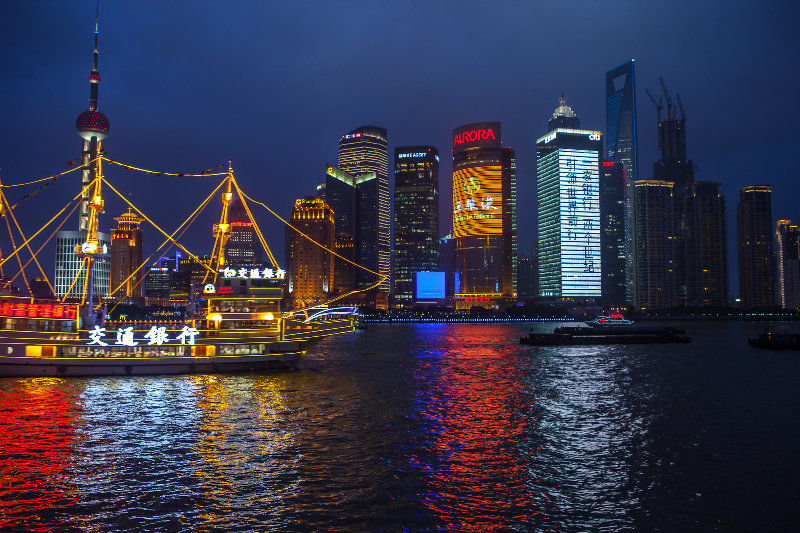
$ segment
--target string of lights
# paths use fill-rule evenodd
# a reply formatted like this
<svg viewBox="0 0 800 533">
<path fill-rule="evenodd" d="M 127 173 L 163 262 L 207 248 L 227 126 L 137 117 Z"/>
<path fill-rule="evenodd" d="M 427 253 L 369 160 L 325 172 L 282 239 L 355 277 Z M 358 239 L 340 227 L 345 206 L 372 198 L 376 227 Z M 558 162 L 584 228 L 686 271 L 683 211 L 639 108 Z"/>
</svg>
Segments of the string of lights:
<svg viewBox="0 0 800 533">
<path fill-rule="evenodd" d="M 98 159 L 96 158 L 82 165 L 70 169 L 52 176 L 44 178 L 34 180 L 23 183 L 15 184 L 6 184 L 0 185 L 0 188 L 12 188 L 25 186 L 56 179 L 64 175 L 78 170 L 87 166 L 91 164 Z"/>
<path fill-rule="evenodd" d="M 219 183 L 203 201 L 178 227 L 174 232 L 165 239 L 158 248 L 152 252 L 148 258 L 144 261 L 124 280 L 112 291 L 109 294 L 109 298 L 122 287 L 148 263 L 156 253 L 169 242 L 176 242 L 174 238 L 177 234 L 178 238 L 189 227 L 208 203 L 223 185 L 225 182 L 224 180 Z M 111 310 L 109 314 L 119 305 L 119 300 Z"/>
<path fill-rule="evenodd" d="M 25 245 L 48 286 L 55 295 L 55 290 L 44 270 L 36 257 L 36 253 L 34 253 L 29 243 L 30 241 L 26 239 L 25 235 L 21 228 L 19 223 L 14 214 L 12 208 L 9 208 L 8 213 L 13 221 L 16 228 L 22 239 L 25 240 Z M 0 189 L 0 197 L 7 206 L 7 200 L 4 193 Z M 24 270 L 25 266 L 21 265 L 21 271 L 24 277 Z M 29 264 L 29 260 L 27 264 Z"/>
<path fill-rule="evenodd" d="M 29 238 L 18 247 L 12 243 L 14 247 L 12 253 L 4 258 L 0 262 L 0 267 L 6 262 L 16 255 L 17 255 L 20 250 L 43 231 L 46 227 L 59 217 L 70 205 L 74 201 L 81 197 L 86 190 L 90 187 L 93 186 L 94 180 L 83 187 L 81 191 L 75 196 L 57 213 Z"/>
<path fill-rule="evenodd" d="M 34 258 L 50 241 L 57 233 L 66 222 L 73 214 L 80 204 L 80 202 L 76 202 L 71 210 L 64 218 L 59 224 L 56 228 L 40 246 L 36 251 L 32 257 L 23 265 L 23 269 L 27 267 Z M 18 272 L 9 280 L 12 282 L 21 274 Z"/>
<path fill-rule="evenodd" d="M 206 269 L 211 270 L 210 267 L 203 262 L 195 255 L 174 239 L 172 235 L 169 234 L 154 222 L 140 210 L 127 198 L 109 183 L 106 179 L 101 177 L 102 182 L 106 184 L 112 191 L 155 228 L 188 255 L 197 262 L 203 265 Z"/>
<path fill-rule="evenodd" d="M 202 173 L 176 173 L 170 172 L 149 170 L 124 163 L 104 157 L 102 159 L 112 164 L 120 166 L 127 169 L 155 175 L 182 177 L 188 177 L 192 178 L 196 177 L 200 178 L 210 176 L 216 176 L 227 175 L 227 172 L 212 172 L 215 170 L 224 167 L 224 164 L 219 165 L 201 172 Z"/>
<path fill-rule="evenodd" d="M 388 276 L 378 273 L 351 260 L 324 246 L 302 231 L 294 226 L 279 215 L 264 203 L 253 199 L 242 192 L 243 197 L 256 204 L 260 205 L 286 225 L 317 246 L 337 257 L 357 267 L 377 276 L 379 278 L 377 282 L 365 288 L 351 291 L 325 302 L 326 305 L 337 301 L 354 294 L 368 291 L 378 286 L 386 280 Z M 296 311 L 291 313 L 304 312 L 311 307 Z"/>
</svg>

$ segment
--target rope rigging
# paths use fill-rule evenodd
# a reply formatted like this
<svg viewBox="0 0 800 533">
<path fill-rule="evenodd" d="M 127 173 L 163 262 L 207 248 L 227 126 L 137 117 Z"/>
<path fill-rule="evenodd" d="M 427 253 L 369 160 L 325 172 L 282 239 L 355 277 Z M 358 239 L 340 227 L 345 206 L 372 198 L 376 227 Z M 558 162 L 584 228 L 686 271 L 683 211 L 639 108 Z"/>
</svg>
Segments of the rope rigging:
<svg viewBox="0 0 800 533">
<path fill-rule="evenodd" d="M 371 290 L 383 283 L 388 276 L 367 268 L 323 245 L 279 215 L 266 204 L 254 199 L 243 192 L 234 176 L 230 163 L 227 172 L 213 172 L 225 165 L 221 165 L 196 173 L 180 173 L 149 170 L 105 157 L 101 151 L 99 156 L 83 164 L 49 177 L 16 184 L 0 185 L 0 215 L 5 219 L 13 250 L 4 258 L 0 252 L 0 276 L 4 265 L 15 256 L 21 270 L 5 283 L 5 287 L 21 275 L 30 293 L 31 291 L 25 270 L 33 260 L 54 295 L 55 291 L 36 256 L 51 240 L 75 211 L 90 188 L 95 188 L 94 201 L 103 202 L 99 187 L 104 184 L 134 211 L 165 237 L 164 241 L 116 287 L 111 290 L 106 298 L 108 304 L 113 297 L 116 301 L 110 311 L 114 310 L 128 294 L 121 297 L 115 295 L 168 245 L 164 254 L 175 246 L 206 270 L 203 283 L 212 275 L 215 284 L 220 267 L 225 263 L 224 252 L 230 226 L 228 222 L 228 208 L 236 195 L 270 263 L 275 269 L 279 266 L 255 218 L 248 202 L 259 205 L 285 225 L 326 252 L 377 277 L 377 282 L 364 288 L 352 290 L 316 305 L 287 313 L 305 312 L 312 307 L 330 304 L 354 294 Z M 195 209 L 171 234 L 163 229 L 112 185 L 102 174 L 100 168 L 101 160 L 134 171 L 153 175 L 198 178 L 214 176 L 225 176 Z M 96 163 L 97 176 L 30 237 L 26 237 L 12 211 L 20 202 L 32 197 L 64 175 L 89 166 Z M 215 238 L 210 261 L 203 261 L 177 241 L 197 219 L 212 199 L 226 184 L 220 222 L 214 226 Z M 83 258 L 80 266 L 62 300 L 67 299 L 84 272 L 81 306 L 85 302 L 93 259 Z M 4 189 L 38 184 L 43 183 L 39 188 L 24 196 L 11 206 L 3 193 Z M 34 252 L 30 243 L 71 207 L 54 230 Z M 9 218 L 13 221 L 22 242 L 17 245 Z M 23 264 L 20 253 L 25 248 L 32 256 Z M 131 290 L 138 288 L 146 276 L 140 276 Z M 104 303 L 98 302 L 97 309 Z"/>
</svg>

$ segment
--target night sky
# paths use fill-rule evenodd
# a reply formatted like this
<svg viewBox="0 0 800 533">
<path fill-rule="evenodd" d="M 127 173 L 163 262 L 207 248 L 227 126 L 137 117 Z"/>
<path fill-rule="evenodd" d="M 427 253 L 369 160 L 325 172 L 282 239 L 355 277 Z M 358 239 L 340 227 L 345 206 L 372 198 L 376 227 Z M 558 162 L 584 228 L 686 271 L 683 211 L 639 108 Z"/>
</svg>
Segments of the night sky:
<svg viewBox="0 0 800 533">
<path fill-rule="evenodd" d="M 563 88 L 584 129 L 605 130 L 604 72 L 630 59 L 636 59 L 640 178 L 650 177 L 657 156 L 656 113 L 643 88 L 660 93 L 658 75 L 663 76 L 671 93 L 680 92 L 686 110 L 688 155 L 696 163 L 696 179 L 723 182 L 727 203 L 732 296 L 736 294 L 735 212 L 739 189 L 746 184 L 774 184 L 773 217 L 800 219 L 796 164 L 800 49 L 798 2 L 709 1 L 669 2 L 626 1 L 411 2 L 143 1 L 102 3 L 100 17 L 100 109 L 111 121 L 111 133 L 105 144 L 109 157 L 148 168 L 182 172 L 199 171 L 231 160 L 242 187 L 286 216 L 295 198 L 313 194 L 327 162 L 336 162 L 338 137 L 357 126 L 371 124 L 388 128 L 391 156 L 394 146 L 431 143 L 441 151 L 442 234 L 450 227 L 451 129 L 466 123 L 501 120 L 504 144 L 517 150 L 520 251 L 529 251 L 534 242 L 535 140 L 543 134 Z M 51 2 L 4 2 L 0 19 L 3 125 L 0 129 L 0 177 L 9 184 L 47 176 L 66 169 L 65 162 L 79 156 L 81 142 L 74 129 L 75 117 L 87 108 L 95 5 L 93 0 Z M 214 181 L 144 176 L 111 166 L 106 176 L 168 229 L 179 223 L 212 188 Z M 34 230 L 80 188 L 76 172 L 19 206 L 24 228 Z M 209 253 L 211 214 L 198 222 L 185 244 L 198 253 Z M 283 258 L 284 231 L 258 207 L 267 237 L 278 257 Z M 103 226 L 108 230 L 123 204 L 109 200 Z M 147 227 L 145 242 L 154 247 L 156 232 Z M 18 189 L 7 192 L 12 202 L 25 193 Z M 52 254 L 45 255 L 51 276 Z"/>
</svg>

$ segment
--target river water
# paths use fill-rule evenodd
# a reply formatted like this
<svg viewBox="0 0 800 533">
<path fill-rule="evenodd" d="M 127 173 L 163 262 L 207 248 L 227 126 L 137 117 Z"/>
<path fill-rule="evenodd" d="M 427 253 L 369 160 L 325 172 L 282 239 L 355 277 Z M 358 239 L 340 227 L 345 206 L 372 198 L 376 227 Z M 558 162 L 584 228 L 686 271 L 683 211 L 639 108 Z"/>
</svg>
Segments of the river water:
<svg viewBox="0 0 800 533">
<path fill-rule="evenodd" d="M 322 341 L 308 352 L 298 372 L 259 374 L 67 379 L 0 379 L 0 529 L 32 531 L 549 531 L 789 531 L 800 523 L 800 354 L 752 350 L 745 341 L 765 326 L 757 323 L 701 322 L 680 324 L 693 338 L 692 344 L 594 347 L 521 347 L 517 339 L 531 327 L 545 332 L 554 325 L 453 324 L 383 325 Z"/>
</svg>

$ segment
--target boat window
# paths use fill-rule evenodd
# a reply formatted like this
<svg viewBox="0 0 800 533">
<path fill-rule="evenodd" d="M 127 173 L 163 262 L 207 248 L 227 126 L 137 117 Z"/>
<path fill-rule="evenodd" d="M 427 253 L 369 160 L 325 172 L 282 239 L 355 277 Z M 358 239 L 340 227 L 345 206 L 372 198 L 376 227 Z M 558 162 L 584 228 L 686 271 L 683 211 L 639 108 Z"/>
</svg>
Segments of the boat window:
<svg viewBox="0 0 800 533">
<path fill-rule="evenodd" d="M 232 345 L 221 345 L 220 348 L 220 353 L 223 355 L 233 355 L 234 353 L 234 346 Z"/>
</svg>

